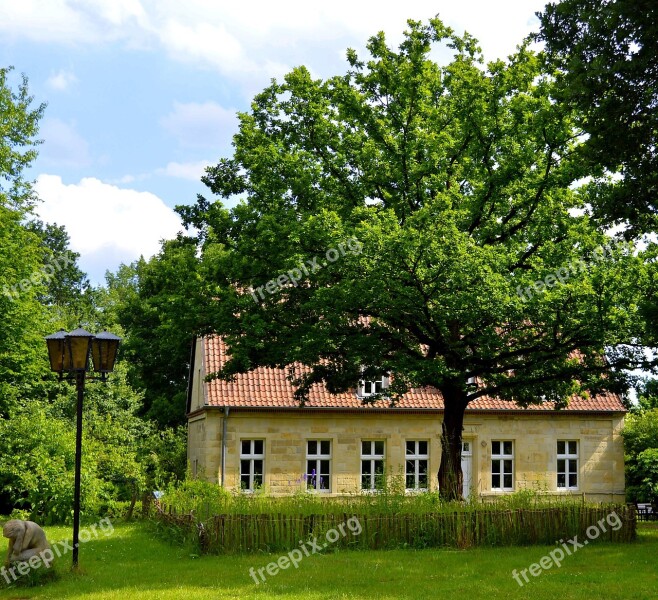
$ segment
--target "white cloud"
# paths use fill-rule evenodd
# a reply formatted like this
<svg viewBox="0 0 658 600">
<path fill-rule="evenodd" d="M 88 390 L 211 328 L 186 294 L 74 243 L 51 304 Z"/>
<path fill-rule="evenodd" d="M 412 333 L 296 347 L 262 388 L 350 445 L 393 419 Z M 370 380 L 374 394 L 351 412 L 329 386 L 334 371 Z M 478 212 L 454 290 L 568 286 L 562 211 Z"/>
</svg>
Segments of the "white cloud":
<svg viewBox="0 0 658 600">
<path fill-rule="evenodd" d="M 2 17 L 0 24 L 0 32 L 9 39 L 18 39 L 25 38 L 40 43 L 56 42 L 68 45 L 82 43 L 94 44 L 124 39 L 130 41 L 140 37 L 149 26 L 147 16 L 139 0 L 50 0 L 46 3 L 41 0 L 21 0 L 17 2 L 2 2 Z"/>
<path fill-rule="evenodd" d="M 156 174 L 177 178 L 187 179 L 194 181 L 199 181 L 206 169 L 211 163 L 205 159 L 200 161 L 187 163 L 169 162 L 164 168 L 156 169 Z"/>
<path fill-rule="evenodd" d="M 77 131 L 74 123 L 68 123 L 56 118 L 45 118 L 41 125 L 39 135 L 44 141 L 39 153 L 45 164 L 50 166 L 67 167 L 85 167 L 92 163 L 89 153 L 89 146 L 87 142 Z"/>
<path fill-rule="evenodd" d="M 173 111 L 161 119 L 161 125 L 170 133 L 177 138 L 182 145 L 192 147 L 212 148 L 218 151 L 223 148 L 227 147 L 230 143 L 232 135 L 236 132 L 238 123 L 235 109 L 227 109 L 214 102 L 196 103 L 181 103 L 175 102 Z"/>
<path fill-rule="evenodd" d="M 532 13 L 543 8 L 545 0 L 460 0 L 410 0 L 400 3 L 390 3 L 382 10 L 380 2 L 373 0 L 336 0 L 326 3 L 291 0 L 252 3 L 250 7 L 240 2 L 215 2 L 208 0 L 53 0 L 48 3 L 37 0 L 3 3 L 3 17 L 0 21 L 0 34 L 10 38 L 27 38 L 37 42 L 57 42 L 67 44 L 95 44 L 122 41 L 133 47 L 164 48 L 173 58 L 200 66 L 210 66 L 241 81 L 257 76 L 260 84 L 264 77 L 279 76 L 291 61 L 306 63 L 317 71 L 337 49 L 349 46 L 362 47 L 370 36 L 384 30 L 392 43 L 398 43 L 408 18 L 426 21 L 436 13 L 460 34 L 466 28 L 481 41 L 487 59 L 505 57 L 537 23 Z"/>
<path fill-rule="evenodd" d="M 70 236 L 72 249 L 81 254 L 80 262 L 82 269 L 89 273 L 92 280 L 100 282 L 106 269 L 114 271 L 121 262 L 130 263 L 142 255 L 147 258 L 159 252 L 160 240 L 174 238 L 182 228 L 179 217 L 160 198 L 151 193 L 121 188 L 104 183 L 95 178 L 84 178 L 77 184 L 64 184 L 60 176 L 43 174 L 38 177 L 35 188 L 42 201 L 37 211 L 42 220 L 65 226 Z"/>
<path fill-rule="evenodd" d="M 56 73 L 52 73 L 50 77 L 47 79 L 46 84 L 50 89 L 57 91 L 65 91 L 78 80 L 75 74 L 70 71 L 61 70 Z"/>
</svg>

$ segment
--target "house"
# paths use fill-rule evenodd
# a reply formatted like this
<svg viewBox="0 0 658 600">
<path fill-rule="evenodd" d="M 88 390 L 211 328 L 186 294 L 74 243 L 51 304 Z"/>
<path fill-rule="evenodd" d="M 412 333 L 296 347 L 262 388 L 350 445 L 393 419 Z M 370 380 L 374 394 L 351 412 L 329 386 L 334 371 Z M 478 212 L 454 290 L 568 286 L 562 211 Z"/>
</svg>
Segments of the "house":
<svg viewBox="0 0 658 600">
<path fill-rule="evenodd" d="M 320 386 L 312 388 L 308 404 L 300 408 L 283 369 L 262 368 L 237 376 L 236 381 L 205 380 L 205 376 L 220 369 L 227 359 L 227 349 L 220 337 L 198 338 L 194 349 L 188 395 L 188 460 L 193 472 L 232 490 L 253 490 L 263 485 L 271 494 L 289 494 L 306 488 L 322 494 L 338 495 L 376 489 L 384 475 L 402 477 L 408 490 L 438 489 L 437 474 L 440 462 L 440 437 L 443 406 L 441 392 L 432 388 L 412 389 L 392 408 L 385 401 L 363 407 L 361 397 L 386 388 L 387 381 L 362 382 L 353 392 L 333 395 Z M 618 395 L 606 394 L 588 399 L 574 398 L 566 409 L 557 411 L 546 405 L 523 409 L 510 402 L 482 396 L 467 407 L 464 424 L 462 462 L 465 495 L 488 497 L 530 488 L 558 495 L 578 495 L 592 501 L 624 501 L 624 455 L 621 434 L 625 409 Z"/>
</svg>

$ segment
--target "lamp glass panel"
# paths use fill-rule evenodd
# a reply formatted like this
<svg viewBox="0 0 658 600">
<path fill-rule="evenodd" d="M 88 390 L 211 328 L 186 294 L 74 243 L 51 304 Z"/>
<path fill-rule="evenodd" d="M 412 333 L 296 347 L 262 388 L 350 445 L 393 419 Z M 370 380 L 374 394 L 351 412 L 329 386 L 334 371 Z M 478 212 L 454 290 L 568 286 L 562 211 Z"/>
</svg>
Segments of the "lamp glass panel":
<svg viewBox="0 0 658 600">
<path fill-rule="evenodd" d="M 51 369 L 52 371 L 61 372 L 64 370 L 64 361 L 65 341 L 62 337 L 61 339 L 47 339 L 47 344 Z"/>
<path fill-rule="evenodd" d="M 87 336 L 82 336 L 78 337 L 74 336 L 69 336 L 70 366 L 71 370 L 86 370 L 88 366 L 90 344 L 91 342 L 91 337 Z"/>
</svg>

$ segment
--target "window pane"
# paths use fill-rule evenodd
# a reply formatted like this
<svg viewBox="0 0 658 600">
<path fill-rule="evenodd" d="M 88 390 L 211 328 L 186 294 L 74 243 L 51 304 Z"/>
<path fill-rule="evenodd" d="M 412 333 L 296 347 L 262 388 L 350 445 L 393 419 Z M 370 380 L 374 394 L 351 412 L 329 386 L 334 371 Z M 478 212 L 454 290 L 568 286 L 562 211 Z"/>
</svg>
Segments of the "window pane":
<svg viewBox="0 0 658 600">
<path fill-rule="evenodd" d="M 372 470 L 372 462 L 369 460 L 366 460 L 362 461 L 362 473 L 365 474 L 371 474 Z"/>
<path fill-rule="evenodd" d="M 381 380 L 376 380 L 378 381 L 374 382 L 375 388 L 375 392 L 377 393 L 381 393 L 382 389 L 382 385 Z"/>
<path fill-rule="evenodd" d="M 307 451 L 309 455 L 316 455 L 317 453 L 317 441 L 313 440 L 309 440 L 307 443 Z"/>
<path fill-rule="evenodd" d="M 423 488 L 427 488 L 427 484 L 428 478 L 427 473 L 428 469 L 428 465 L 426 460 L 418 460 L 419 482 L 419 486 Z"/>
<path fill-rule="evenodd" d="M 510 474 L 506 474 L 503 476 L 504 480 L 504 487 L 507 488 L 512 488 L 512 475 Z"/>
<path fill-rule="evenodd" d="M 575 459 L 570 459 L 569 461 L 568 459 L 569 471 L 571 473 L 577 473 L 577 460 Z"/>
<path fill-rule="evenodd" d="M 565 442 L 563 441 L 558 441 L 557 444 L 557 454 L 562 455 L 566 454 L 565 453 Z"/>
<path fill-rule="evenodd" d="M 492 441 L 492 454 L 495 455 L 499 455 L 500 453 L 500 442 L 498 441 Z"/>
<path fill-rule="evenodd" d="M 406 444 L 406 455 L 415 454 L 415 442 L 413 441 L 407 441 Z"/>
<path fill-rule="evenodd" d="M 251 461 L 249 460 L 241 460 L 240 463 L 240 471 L 242 475 L 249 475 L 250 473 L 250 465 Z"/>
<path fill-rule="evenodd" d="M 324 490 L 329 490 L 330 488 L 330 478 L 327 476 L 321 476 L 319 482 L 319 489 Z"/>
<path fill-rule="evenodd" d="M 465 452 L 469 452 L 470 450 L 470 442 L 463 442 L 462 445 L 462 451 Z"/>
<path fill-rule="evenodd" d="M 566 475 L 563 473 L 558 473 L 557 478 L 557 486 L 558 488 L 562 488 L 566 487 Z"/>
<path fill-rule="evenodd" d="M 262 475 L 263 471 L 263 461 L 261 460 L 254 460 L 253 462 L 254 474 L 258 474 Z"/>
<path fill-rule="evenodd" d="M 374 442 L 375 450 L 375 454 L 379 455 L 383 455 L 384 453 L 384 442 L 382 441 L 376 441 Z"/>
<path fill-rule="evenodd" d="M 263 440 L 254 440 L 254 454 L 262 455 L 263 453 Z"/>
<path fill-rule="evenodd" d="M 406 480 L 405 484 L 407 489 L 414 489 L 415 487 L 415 477 L 413 473 L 407 473 L 406 476 Z"/>
<path fill-rule="evenodd" d="M 369 455 L 370 453 L 371 442 L 369 441 L 362 441 L 362 455 Z"/>
<path fill-rule="evenodd" d="M 330 453 L 330 441 L 326 440 L 325 441 L 321 441 L 320 446 L 321 444 L 321 453 L 324 455 L 329 455 Z"/>
<path fill-rule="evenodd" d="M 492 488 L 496 489 L 500 488 L 500 475 L 498 474 L 493 474 L 492 477 Z"/>
<path fill-rule="evenodd" d="M 245 455 L 250 454 L 251 454 L 251 444 L 250 440 L 242 440 L 241 445 L 241 454 Z"/>
<path fill-rule="evenodd" d="M 370 475 L 367 475 L 363 474 L 361 480 L 361 485 L 362 489 L 371 489 L 371 479 Z"/>
<path fill-rule="evenodd" d="M 367 394 L 372 394 L 372 384 L 370 381 L 366 381 L 364 384 L 364 393 Z"/>
<path fill-rule="evenodd" d="M 512 461 L 510 460 L 504 460 L 504 474 L 511 474 L 512 472 Z"/>
<path fill-rule="evenodd" d="M 504 454 L 509 455 L 513 454 L 512 453 L 512 442 L 510 441 L 505 441 L 504 443 L 503 441 L 504 450 Z"/>
<path fill-rule="evenodd" d="M 309 479 L 312 474 L 312 473 L 315 468 L 315 461 L 313 460 L 308 460 L 307 462 L 307 466 L 306 473 Z"/>
<path fill-rule="evenodd" d="M 419 441 L 418 444 L 418 453 L 422 455 L 427 455 L 428 451 L 428 442 L 426 441 Z"/>
<path fill-rule="evenodd" d="M 500 472 L 500 461 L 496 460 L 494 461 L 492 461 L 492 473 L 497 474 L 501 473 Z"/>
<path fill-rule="evenodd" d="M 415 472 L 415 460 L 407 460 L 406 463 L 406 468 L 405 473 L 406 471 L 407 476 L 411 474 L 412 476 Z"/>
<path fill-rule="evenodd" d="M 240 485 L 241 489 L 250 489 L 249 486 L 250 478 L 248 474 L 246 475 L 241 475 L 240 480 Z"/>
<path fill-rule="evenodd" d="M 577 487 L 577 475 L 575 474 L 569 474 L 569 487 Z"/>
<path fill-rule="evenodd" d="M 561 473 L 564 473 L 565 471 L 565 460 L 563 459 L 559 459 L 557 462 L 557 471 Z"/>
<path fill-rule="evenodd" d="M 330 461 L 328 460 L 321 460 L 320 463 L 320 474 L 326 476 L 330 474 Z"/>
<path fill-rule="evenodd" d="M 573 455 L 576 455 L 577 453 L 577 442 L 575 441 L 570 441 L 569 444 L 569 453 Z"/>
<path fill-rule="evenodd" d="M 262 474 L 255 474 L 254 477 L 253 482 L 254 480 L 254 487 L 262 487 L 262 482 L 263 482 L 262 478 Z"/>
</svg>

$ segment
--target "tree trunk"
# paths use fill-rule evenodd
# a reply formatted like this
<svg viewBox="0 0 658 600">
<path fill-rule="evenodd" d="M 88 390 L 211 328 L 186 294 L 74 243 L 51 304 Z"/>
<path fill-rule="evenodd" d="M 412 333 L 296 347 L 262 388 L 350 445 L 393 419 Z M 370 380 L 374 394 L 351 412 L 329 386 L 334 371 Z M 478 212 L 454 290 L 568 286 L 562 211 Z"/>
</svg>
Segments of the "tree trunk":
<svg viewBox="0 0 658 600">
<path fill-rule="evenodd" d="M 442 425 L 441 448 L 442 449 L 440 467 L 438 475 L 440 497 L 446 501 L 463 500 L 463 475 L 461 467 L 462 433 L 465 408 L 467 404 L 464 393 L 459 390 L 441 390 L 444 398 L 444 417 Z"/>
</svg>

